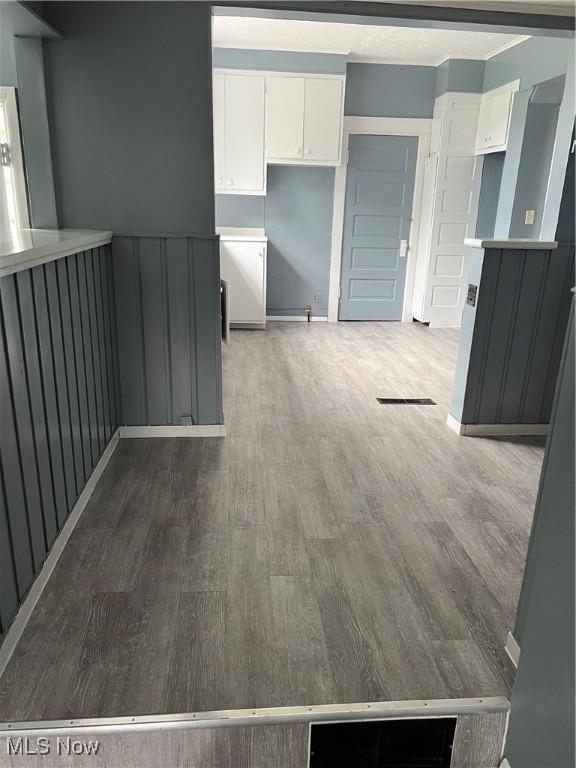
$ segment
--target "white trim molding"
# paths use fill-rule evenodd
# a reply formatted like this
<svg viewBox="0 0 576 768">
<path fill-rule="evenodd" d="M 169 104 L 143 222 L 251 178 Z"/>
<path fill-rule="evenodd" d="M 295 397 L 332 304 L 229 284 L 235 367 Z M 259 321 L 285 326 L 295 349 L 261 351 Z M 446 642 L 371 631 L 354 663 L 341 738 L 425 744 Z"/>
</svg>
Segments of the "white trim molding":
<svg viewBox="0 0 576 768">
<path fill-rule="evenodd" d="M 213 425 L 185 425 L 135 426 L 122 426 L 118 428 L 118 434 L 121 439 L 132 438 L 152 438 L 175 437 L 195 438 L 202 437 L 226 437 L 226 427 L 222 424 L 215 424 Z"/>
<path fill-rule="evenodd" d="M 56 539 L 39 573 L 24 600 L 0 647 L 0 676 L 3 674 L 33 612 L 79 519 L 87 505 L 94 490 L 118 444 L 118 429 L 110 440 Z"/>
<path fill-rule="evenodd" d="M 508 631 L 506 643 L 504 649 L 513 664 L 515 668 L 518 668 L 521 650 L 512 633 Z"/>
<path fill-rule="evenodd" d="M 349 136 L 359 134 L 402 136 L 415 136 L 419 138 L 413 200 L 412 223 L 406 269 L 406 277 L 403 304 L 402 320 L 410 322 L 412 318 L 412 301 L 416 265 L 420 236 L 420 214 L 421 210 L 425 160 L 430 155 L 430 143 L 433 119 L 344 116 L 341 165 L 335 168 L 334 200 L 332 228 L 330 275 L 328 307 L 328 321 L 338 321 L 338 319 L 346 186 Z"/>
<path fill-rule="evenodd" d="M 267 322 L 281 321 L 284 322 L 290 321 L 307 322 L 308 320 L 307 315 L 291 315 L 287 316 L 267 316 L 266 319 Z M 310 318 L 310 322 L 328 321 L 328 316 L 313 316 L 313 314 Z"/>
<path fill-rule="evenodd" d="M 452 415 L 448 413 L 447 420 L 447 425 L 458 434 L 464 436 L 527 436 L 536 436 L 547 435 L 549 431 L 549 424 L 464 424 L 460 422 Z"/>
</svg>

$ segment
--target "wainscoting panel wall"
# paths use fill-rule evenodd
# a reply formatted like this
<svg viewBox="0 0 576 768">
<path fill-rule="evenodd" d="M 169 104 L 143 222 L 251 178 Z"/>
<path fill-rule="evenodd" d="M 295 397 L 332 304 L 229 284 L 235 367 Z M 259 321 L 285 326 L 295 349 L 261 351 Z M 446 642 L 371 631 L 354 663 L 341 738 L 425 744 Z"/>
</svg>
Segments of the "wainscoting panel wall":
<svg viewBox="0 0 576 768">
<path fill-rule="evenodd" d="M 120 422 L 125 425 L 219 424 L 223 423 L 221 383 L 219 256 L 218 236 L 168 235 L 135 235 L 115 236 L 113 240 L 114 268 L 118 329 L 121 406 Z"/>
<path fill-rule="evenodd" d="M 116 346 L 113 303 L 111 247 L 106 245 L 0 278 L 0 632 L 4 634 L 43 563 L 49 550 L 117 426 Z"/>
<path fill-rule="evenodd" d="M 549 420 L 570 308 L 571 296 L 570 288 L 574 285 L 574 245 L 562 243 L 557 249 L 548 251 L 487 249 L 484 253 L 481 279 L 461 422 L 467 424 L 547 424 Z"/>
</svg>

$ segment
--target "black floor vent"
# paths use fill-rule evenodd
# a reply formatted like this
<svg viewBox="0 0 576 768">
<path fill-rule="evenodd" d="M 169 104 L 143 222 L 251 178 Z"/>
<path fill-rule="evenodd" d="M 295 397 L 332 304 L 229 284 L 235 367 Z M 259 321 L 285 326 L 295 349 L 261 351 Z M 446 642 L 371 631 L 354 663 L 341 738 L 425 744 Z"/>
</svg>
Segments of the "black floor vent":
<svg viewBox="0 0 576 768">
<path fill-rule="evenodd" d="M 384 405 L 404 404 L 405 405 L 436 405 L 436 402 L 429 398 L 377 398 L 378 403 Z"/>
<path fill-rule="evenodd" d="M 311 724 L 310 768 L 449 768 L 456 723 L 456 717 L 405 719 L 379 721 Z"/>
</svg>

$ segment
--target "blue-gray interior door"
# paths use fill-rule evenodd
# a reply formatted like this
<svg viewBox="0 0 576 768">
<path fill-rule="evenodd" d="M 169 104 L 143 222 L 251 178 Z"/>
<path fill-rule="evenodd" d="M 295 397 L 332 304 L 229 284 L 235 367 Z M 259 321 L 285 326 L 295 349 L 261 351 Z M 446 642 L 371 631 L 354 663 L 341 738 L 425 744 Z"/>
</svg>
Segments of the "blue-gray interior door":
<svg viewBox="0 0 576 768">
<path fill-rule="evenodd" d="M 351 135 L 349 145 L 343 240 L 339 320 L 401 320 L 406 273 L 406 256 L 401 246 L 402 241 L 409 242 L 418 144 L 418 137 L 396 136 Z"/>
</svg>

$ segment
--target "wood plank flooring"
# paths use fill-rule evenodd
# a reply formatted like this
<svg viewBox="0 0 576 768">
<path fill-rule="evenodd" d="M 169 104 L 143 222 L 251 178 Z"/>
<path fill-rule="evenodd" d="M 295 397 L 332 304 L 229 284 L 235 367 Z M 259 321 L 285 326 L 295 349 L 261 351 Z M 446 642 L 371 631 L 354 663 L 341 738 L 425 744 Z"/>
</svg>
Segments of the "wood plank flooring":
<svg viewBox="0 0 576 768">
<path fill-rule="evenodd" d="M 512 674 L 503 650 L 507 630 L 512 629 L 543 452 L 543 440 L 461 438 L 446 427 L 458 333 L 415 324 L 343 323 L 275 323 L 265 331 L 236 331 L 224 353 L 226 439 L 122 440 L 64 552 L 0 683 L 0 721 L 128 715 L 290 705 L 509 695 Z M 382 406 L 375 397 L 433 397 L 438 406 Z"/>
</svg>

